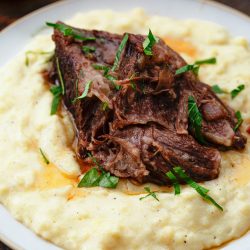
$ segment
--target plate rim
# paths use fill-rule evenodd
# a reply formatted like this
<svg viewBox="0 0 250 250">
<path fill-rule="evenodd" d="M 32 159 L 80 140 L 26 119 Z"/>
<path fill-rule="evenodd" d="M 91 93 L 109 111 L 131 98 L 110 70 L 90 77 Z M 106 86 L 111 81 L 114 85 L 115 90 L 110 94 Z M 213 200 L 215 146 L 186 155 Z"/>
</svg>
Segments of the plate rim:
<svg viewBox="0 0 250 250">
<path fill-rule="evenodd" d="M 64 5 L 69 3 L 72 1 L 70 0 L 60 0 L 57 2 L 51 3 L 42 7 L 27 14 L 17 19 L 17 20 L 10 24 L 0 31 L 0 35 L 7 32 L 12 28 L 30 18 L 36 15 L 46 11 L 46 10 L 60 5 Z M 250 16 L 232 7 L 219 2 L 217 2 L 214 0 L 191 0 L 193 1 L 200 2 L 201 4 L 213 6 L 217 7 L 221 9 L 226 12 L 228 12 L 241 18 L 250 23 Z"/>
<path fill-rule="evenodd" d="M 18 25 L 31 18 L 34 16 L 38 15 L 45 12 L 50 9 L 56 7 L 69 4 L 73 0 L 60 0 L 57 2 L 51 3 L 35 10 L 19 18 L 15 21 L 10 24 L 0 31 L 0 37 L 1 39 L 1 35 L 7 32 Z M 219 8 L 220 9 L 224 12 L 230 13 L 232 15 L 236 16 L 245 21 L 250 23 L 250 16 L 244 13 L 239 10 L 227 5 L 220 2 L 218 2 L 214 0 L 191 0 L 194 2 L 198 2 L 203 5 L 208 5 Z M 13 241 L 9 237 L 5 235 L 0 232 L 0 241 L 6 245 L 7 246 L 14 250 L 25 250 L 23 247 Z M 248 231 L 238 238 L 230 240 L 230 242 L 234 242 L 248 234 L 250 235 L 250 230 L 248 230 Z M 8 211 L 6 212 L 10 213 L 1 202 L 0 204 Z M 19 221 L 10 214 L 13 219 L 19 222 Z M 29 230 L 33 232 L 32 230 L 24 225 Z M 49 241 L 48 242 L 56 246 L 55 244 Z M 38 237 L 42 237 L 41 236 L 35 233 Z M 42 238 L 43 240 L 47 241 L 46 239 Z M 223 246 L 223 244 L 219 246 L 217 247 Z"/>
</svg>

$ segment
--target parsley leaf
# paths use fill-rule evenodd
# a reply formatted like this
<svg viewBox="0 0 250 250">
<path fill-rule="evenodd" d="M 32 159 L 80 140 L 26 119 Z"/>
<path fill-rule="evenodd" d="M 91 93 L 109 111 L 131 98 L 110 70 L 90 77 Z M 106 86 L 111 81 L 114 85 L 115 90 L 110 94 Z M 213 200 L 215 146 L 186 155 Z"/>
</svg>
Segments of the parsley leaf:
<svg viewBox="0 0 250 250">
<path fill-rule="evenodd" d="M 223 209 L 212 197 L 207 194 L 209 191 L 209 190 L 201 186 L 191 179 L 185 172 L 181 167 L 177 166 L 173 168 L 173 171 L 184 181 L 190 186 L 195 189 L 197 193 L 198 193 L 206 200 L 210 202 L 215 206 L 222 211 L 223 211 Z"/>
<path fill-rule="evenodd" d="M 104 72 L 103 71 L 104 76 L 106 76 L 110 70 L 111 69 L 107 66 L 98 64 L 92 64 L 92 67 L 97 70 L 103 70 Z"/>
<path fill-rule="evenodd" d="M 82 51 L 86 54 L 90 53 L 95 52 L 96 48 L 93 46 L 82 46 Z"/>
<path fill-rule="evenodd" d="M 177 178 L 176 177 L 171 171 L 170 171 L 166 173 L 166 175 L 171 181 L 174 187 L 175 193 L 175 195 L 179 195 L 180 193 L 180 185 Z"/>
<path fill-rule="evenodd" d="M 236 88 L 235 89 L 231 91 L 231 98 L 234 99 L 243 89 L 244 91 L 245 85 L 241 84 L 243 85 L 236 86 L 238 87 Z"/>
<path fill-rule="evenodd" d="M 56 112 L 58 108 L 59 104 L 61 100 L 62 94 L 62 87 L 60 86 L 53 86 L 50 88 L 50 92 L 54 95 L 52 103 L 51 110 L 50 114 L 52 115 L 56 114 Z"/>
<path fill-rule="evenodd" d="M 238 129 L 241 125 L 243 121 L 243 119 L 240 111 L 237 111 L 235 114 L 235 115 L 237 119 L 238 120 L 236 125 L 233 130 L 235 131 L 239 130 Z"/>
<path fill-rule="evenodd" d="M 149 28 L 149 32 L 147 38 L 144 40 L 143 45 L 144 52 L 147 56 L 151 56 L 153 55 L 152 51 L 153 45 L 159 41 L 159 39 L 153 35 L 153 34 Z"/>
<path fill-rule="evenodd" d="M 48 165 L 50 163 L 48 159 L 40 147 L 39 150 L 45 163 Z"/>
<path fill-rule="evenodd" d="M 59 60 L 57 56 L 56 59 L 56 63 L 57 71 L 59 78 L 60 83 L 61 85 L 62 91 L 62 95 L 66 94 L 65 93 L 65 87 L 64 82 L 60 68 Z"/>
<path fill-rule="evenodd" d="M 216 64 L 217 61 L 216 58 L 210 58 L 208 59 L 200 60 L 194 62 L 196 63 L 192 64 L 188 64 L 176 70 L 175 75 L 177 75 L 190 71 L 194 71 L 192 72 L 196 75 L 198 75 L 199 70 L 200 66 L 200 65 L 205 64 Z"/>
<path fill-rule="evenodd" d="M 85 98 L 87 96 L 90 86 L 92 82 L 93 81 L 89 81 L 85 84 L 85 88 L 81 96 L 76 97 L 73 101 L 73 103 L 78 100 L 81 99 Z"/>
<path fill-rule="evenodd" d="M 103 168 L 91 154 L 88 154 L 88 155 L 92 160 L 95 165 L 95 167 L 89 170 L 83 177 L 80 182 L 79 181 L 78 187 L 93 187 L 98 186 L 106 188 L 116 188 L 117 185 L 119 181 L 119 178 L 115 176 L 113 176 L 108 172 L 106 172 Z M 98 168 L 101 172 L 100 174 L 97 168 Z"/>
<path fill-rule="evenodd" d="M 78 40 L 85 41 L 92 41 L 97 39 L 94 37 L 86 37 L 81 35 L 80 32 L 65 24 L 59 23 L 54 23 L 46 22 L 47 26 L 53 27 L 55 29 L 59 30 L 65 36 L 71 36 L 76 39 Z"/>
<path fill-rule="evenodd" d="M 188 101 L 188 114 L 189 122 L 192 130 L 193 128 L 195 135 L 195 136 L 198 141 L 205 144 L 206 143 L 201 132 L 202 122 L 202 116 L 200 112 L 193 96 L 189 96 Z"/>
<path fill-rule="evenodd" d="M 109 106 L 107 102 L 103 102 L 102 106 L 102 110 L 105 111 L 109 108 Z"/>
<path fill-rule="evenodd" d="M 117 79 L 113 76 L 109 74 L 110 68 L 108 66 L 96 64 L 92 64 L 92 67 L 97 70 L 101 70 L 105 71 L 103 73 L 104 77 L 111 81 L 112 85 L 114 86 L 116 90 L 120 90 L 121 88 L 121 86 L 116 84 L 115 82 Z"/>
<path fill-rule="evenodd" d="M 86 173 L 81 180 L 78 185 L 78 187 L 89 187 L 98 186 L 99 174 L 97 169 L 95 168 L 90 169 L 87 173 L 86 171 Z"/>
<path fill-rule="evenodd" d="M 145 196 L 143 197 L 138 198 L 140 199 L 138 200 L 142 200 L 150 196 L 152 196 L 155 200 L 159 201 L 159 200 L 156 195 L 156 193 L 150 190 L 150 187 L 144 187 L 144 190 L 149 193 Z"/>
<path fill-rule="evenodd" d="M 226 93 L 223 89 L 219 88 L 221 87 L 217 85 L 213 85 L 212 87 L 212 91 L 217 94 L 221 94 Z"/>
<path fill-rule="evenodd" d="M 123 38 L 120 44 L 116 53 L 116 54 L 113 66 L 111 69 L 113 71 L 115 71 L 118 66 L 121 54 L 127 42 L 128 38 L 129 37 L 127 33 L 126 33 Z"/>
</svg>

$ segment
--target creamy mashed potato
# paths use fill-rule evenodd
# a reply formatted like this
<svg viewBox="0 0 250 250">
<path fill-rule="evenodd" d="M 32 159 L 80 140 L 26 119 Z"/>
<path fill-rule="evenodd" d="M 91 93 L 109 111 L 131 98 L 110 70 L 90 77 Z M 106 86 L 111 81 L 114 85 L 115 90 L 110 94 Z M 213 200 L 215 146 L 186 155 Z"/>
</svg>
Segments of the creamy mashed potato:
<svg viewBox="0 0 250 250">
<path fill-rule="evenodd" d="M 209 194 L 224 208 L 223 212 L 205 201 L 190 187 L 183 185 L 181 195 L 174 196 L 172 188 L 167 188 L 162 192 L 157 193 L 159 202 L 151 197 L 140 201 L 142 187 L 138 188 L 127 182 L 123 182 L 114 190 L 99 188 L 76 188 L 81 173 L 72 146 L 74 139 L 74 130 L 67 113 L 62 109 L 59 115 L 50 116 L 52 96 L 40 73 L 50 66 L 46 61 L 50 55 L 29 54 L 29 66 L 25 65 L 25 50 L 1 70 L 0 97 L 0 200 L 11 212 L 13 216 L 44 238 L 66 249 L 155 249 L 191 249 L 196 250 L 209 248 L 239 237 L 250 229 L 250 142 L 249 135 L 246 149 L 242 152 L 231 151 L 222 153 L 221 175 L 218 179 L 202 184 L 210 190 Z M 217 57 L 217 65 L 202 66 L 200 73 L 201 80 L 211 85 L 218 84 L 228 92 L 240 84 L 245 84 L 246 88 L 232 101 L 227 93 L 220 96 L 235 109 L 241 111 L 244 119 L 241 129 L 244 134 L 250 121 L 250 51 L 247 41 L 243 38 L 231 38 L 227 30 L 213 23 L 195 20 L 176 20 L 164 17 L 146 15 L 143 10 L 138 9 L 127 13 L 118 13 L 110 11 L 95 11 L 84 14 L 77 14 L 68 24 L 89 29 L 99 29 L 118 33 L 129 32 L 146 34 L 149 28 L 191 63 L 197 59 Z M 53 51 L 54 46 L 49 34 L 33 38 L 26 51 Z M 39 148 L 44 151 L 51 163 L 47 166 L 40 155 Z M 158 190 L 155 185 L 151 188 Z"/>
</svg>

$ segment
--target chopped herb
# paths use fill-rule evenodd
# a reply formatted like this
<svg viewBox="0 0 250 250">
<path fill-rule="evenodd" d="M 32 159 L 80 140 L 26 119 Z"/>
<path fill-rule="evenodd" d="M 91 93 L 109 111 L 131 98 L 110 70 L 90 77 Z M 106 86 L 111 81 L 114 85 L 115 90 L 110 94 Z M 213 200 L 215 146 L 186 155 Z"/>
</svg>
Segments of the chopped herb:
<svg viewBox="0 0 250 250">
<path fill-rule="evenodd" d="M 197 105 L 193 96 L 189 96 L 188 101 L 188 114 L 189 122 L 192 130 L 193 128 L 195 135 L 195 136 L 198 141 L 205 144 L 206 143 L 203 137 L 201 132 L 202 122 L 202 117 L 201 113 L 200 113 Z"/>
<path fill-rule="evenodd" d="M 95 168 L 90 169 L 87 173 L 86 171 L 86 173 L 81 180 L 78 185 L 78 187 L 89 187 L 98 186 L 98 181 L 100 176 L 98 170 Z"/>
<path fill-rule="evenodd" d="M 170 171 L 166 173 L 166 175 L 171 181 L 174 187 L 175 193 L 175 195 L 179 195 L 180 193 L 180 185 L 177 178 L 176 177 L 171 171 Z"/>
<path fill-rule="evenodd" d="M 217 85 L 213 85 L 212 88 L 213 92 L 217 94 L 221 94 L 226 93 L 223 89 L 219 88 L 221 87 Z"/>
<path fill-rule="evenodd" d="M 97 70 L 103 70 L 104 72 L 104 76 L 106 76 L 110 70 L 111 69 L 107 66 L 96 64 L 92 64 L 92 67 Z"/>
<path fill-rule="evenodd" d="M 48 159 L 40 147 L 39 149 L 41 154 L 44 161 L 47 165 L 50 163 Z"/>
<path fill-rule="evenodd" d="M 107 102 L 103 102 L 102 107 L 103 111 L 106 111 L 109 107 L 109 106 Z"/>
<path fill-rule="evenodd" d="M 210 202 L 215 206 L 222 211 L 223 211 L 223 209 L 212 197 L 207 194 L 209 191 L 209 190 L 201 186 L 191 179 L 185 172 L 181 167 L 177 166 L 178 167 L 174 167 L 173 170 L 178 176 L 190 186 L 195 189 L 197 193 L 198 193 L 206 200 Z"/>
<path fill-rule="evenodd" d="M 241 84 L 243 85 L 240 85 L 235 89 L 231 91 L 231 98 L 234 99 L 243 89 L 244 91 L 245 85 Z"/>
<path fill-rule="evenodd" d="M 113 76 L 108 74 L 105 76 L 108 80 L 110 80 L 113 86 L 114 86 L 117 91 L 121 89 L 121 86 L 116 84 L 115 81 L 118 79 Z"/>
<path fill-rule="evenodd" d="M 216 58 L 212 57 L 214 58 L 211 58 L 202 60 L 198 60 L 194 63 L 197 65 L 208 64 L 216 64 L 217 62 Z"/>
<path fill-rule="evenodd" d="M 87 96 L 90 86 L 92 82 L 93 81 L 88 81 L 85 86 L 85 88 L 81 96 L 76 97 L 73 101 L 74 102 L 77 100 L 85 98 Z"/>
<path fill-rule="evenodd" d="M 57 56 L 56 59 L 56 63 L 57 71 L 59 78 L 59 79 L 61 85 L 62 91 L 62 95 L 66 94 L 65 93 L 65 87 L 62 75 L 60 68 L 59 60 Z"/>
<path fill-rule="evenodd" d="M 116 53 L 116 54 L 113 66 L 111 69 L 113 71 L 115 71 L 118 66 L 121 54 L 127 42 L 128 38 L 128 34 L 126 33 L 123 38 L 120 44 Z"/>
<path fill-rule="evenodd" d="M 105 171 L 100 165 L 94 157 L 90 154 L 89 153 L 89 157 L 92 159 L 93 163 L 97 166 L 91 169 L 85 174 L 81 180 L 78 185 L 78 187 L 93 187 L 98 186 L 108 188 L 116 188 L 117 185 L 119 181 L 119 178 L 115 176 L 110 175 L 110 173 Z M 100 174 L 96 167 L 98 167 L 98 170 L 99 168 L 101 172 Z"/>
<path fill-rule="evenodd" d="M 136 84 L 133 82 L 130 83 L 130 84 L 133 90 L 136 90 Z"/>
<path fill-rule="evenodd" d="M 51 55 L 52 57 L 53 53 L 54 52 L 39 51 L 26 51 L 25 54 L 25 65 L 28 66 L 30 65 L 30 60 L 29 56 L 32 55 Z M 47 58 L 46 63 L 48 60 Z M 50 57 L 49 59 L 51 59 Z"/>
<path fill-rule="evenodd" d="M 92 46 L 82 46 L 82 51 L 86 54 L 90 53 L 95 52 L 96 48 Z"/>
<path fill-rule="evenodd" d="M 54 97 L 53 98 L 51 109 L 51 110 L 50 114 L 52 115 L 56 114 L 56 112 L 58 108 L 62 95 L 62 87 L 60 86 L 52 86 L 50 89 L 50 90 Z"/>
<path fill-rule="evenodd" d="M 70 36 L 76 39 L 83 41 L 92 41 L 97 39 L 94 37 L 86 37 L 81 35 L 80 32 L 72 28 L 67 25 L 60 23 L 54 23 L 46 22 L 47 26 L 53 27 L 53 28 L 58 30 L 63 33 L 64 36 Z"/>
<path fill-rule="evenodd" d="M 144 190 L 149 193 L 145 196 L 140 198 L 139 200 L 142 200 L 150 196 L 151 196 L 158 201 L 159 201 L 159 200 L 156 195 L 156 193 L 150 190 L 150 187 L 144 187 Z"/>
<path fill-rule="evenodd" d="M 238 121 L 237 122 L 236 126 L 234 127 L 234 131 L 237 131 L 238 129 L 241 125 L 243 121 L 243 119 L 240 111 L 237 111 L 235 114 L 236 117 Z"/>
<path fill-rule="evenodd" d="M 147 38 L 144 40 L 143 45 L 144 52 L 147 56 L 151 56 L 153 55 L 152 51 L 153 45 L 159 41 L 159 39 L 153 35 L 153 34 L 149 28 L 149 32 Z"/>
<path fill-rule="evenodd" d="M 205 64 L 216 64 L 217 61 L 216 58 L 210 58 L 208 59 L 200 60 L 194 62 L 196 63 L 192 64 L 188 64 L 176 70 L 175 75 L 177 75 L 190 71 L 194 71 L 192 72 L 196 75 L 198 75 L 199 70 L 200 66 L 200 65 Z"/>
<path fill-rule="evenodd" d="M 111 81 L 112 85 L 114 86 L 116 90 L 120 90 L 121 88 L 121 86 L 116 84 L 115 82 L 117 79 L 113 76 L 109 74 L 108 74 L 110 70 L 110 68 L 108 66 L 96 64 L 92 64 L 92 67 L 97 70 L 103 70 L 104 72 L 103 74 L 105 78 L 106 78 Z"/>
</svg>

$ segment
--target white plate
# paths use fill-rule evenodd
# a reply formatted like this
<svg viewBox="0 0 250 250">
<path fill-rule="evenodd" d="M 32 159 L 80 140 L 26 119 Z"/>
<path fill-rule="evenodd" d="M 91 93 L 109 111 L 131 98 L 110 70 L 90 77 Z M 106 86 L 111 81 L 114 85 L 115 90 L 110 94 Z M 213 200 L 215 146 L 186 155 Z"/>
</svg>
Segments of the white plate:
<svg viewBox="0 0 250 250">
<path fill-rule="evenodd" d="M 105 9 L 110 8 L 118 11 L 127 10 L 137 7 L 144 7 L 148 13 L 152 14 L 163 15 L 182 19 L 189 18 L 195 18 L 209 20 L 220 24 L 228 28 L 232 35 L 238 35 L 246 37 L 250 40 L 250 18 L 240 13 L 222 5 L 210 1 L 186 0 L 156 0 L 152 1 L 140 0 L 128 0 L 124 1 L 110 0 L 72 0 L 70 1 L 64 1 L 53 4 L 32 13 L 16 22 L 8 27 L 0 33 L 0 67 L 22 50 L 35 33 L 41 29 L 46 21 L 51 21 L 64 20 L 69 18 L 77 12 L 86 12 L 95 9 Z M 0 239 L 14 249 L 37 250 L 58 250 L 59 248 L 48 242 L 38 237 L 32 232 L 21 224 L 14 220 L 4 207 L 0 205 Z M 225 250 L 236 250 L 234 249 L 246 250 L 250 250 L 250 234 L 249 234 L 236 241 L 235 241 L 223 248 Z"/>
</svg>

